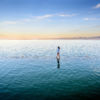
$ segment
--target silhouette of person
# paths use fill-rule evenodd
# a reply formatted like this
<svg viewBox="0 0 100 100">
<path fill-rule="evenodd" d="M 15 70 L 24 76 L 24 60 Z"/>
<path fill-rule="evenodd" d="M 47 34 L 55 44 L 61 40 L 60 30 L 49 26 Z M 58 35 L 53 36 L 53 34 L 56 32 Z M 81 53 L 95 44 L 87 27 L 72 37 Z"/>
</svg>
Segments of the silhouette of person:
<svg viewBox="0 0 100 100">
<path fill-rule="evenodd" d="M 60 47 L 58 45 L 57 50 L 57 57 L 56 55 L 57 63 L 57 67 L 60 68 Z"/>
</svg>

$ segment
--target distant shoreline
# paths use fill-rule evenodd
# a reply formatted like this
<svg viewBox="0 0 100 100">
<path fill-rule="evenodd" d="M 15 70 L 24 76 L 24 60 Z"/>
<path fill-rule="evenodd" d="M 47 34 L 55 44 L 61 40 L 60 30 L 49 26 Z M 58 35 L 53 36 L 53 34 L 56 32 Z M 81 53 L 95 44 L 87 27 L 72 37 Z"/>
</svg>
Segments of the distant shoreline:
<svg viewBox="0 0 100 100">
<path fill-rule="evenodd" d="M 60 34 L 57 35 L 56 33 L 56 35 L 52 34 L 47 35 L 49 34 L 33 34 L 35 35 L 31 34 L 1 34 L 0 36 L 0 40 L 100 40 L 100 35 L 98 34 L 89 36 L 88 34 L 84 34 L 83 36 L 78 35 L 80 34 L 73 35 L 71 34 L 72 35 Z"/>
<path fill-rule="evenodd" d="M 38 38 L 30 37 L 32 38 L 24 37 L 19 37 L 21 38 L 14 37 L 4 38 L 0 38 L 0 40 L 100 40 L 100 36 L 96 36 L 94 37 L 67 37 L 69 38 L 65 37 L 66 38 L 62 37 L 56 37 L 52 38 L 50 37 L 46 38 L 42 37 Z"/>
<path fill-rule="evenodd" d="M 80 39 L 76 38 L 78 39 L 0 39 L 1 40 L 100 40 L 100 39 L 86 39 L 82 38 L 84 39 Z"/>
</svg>

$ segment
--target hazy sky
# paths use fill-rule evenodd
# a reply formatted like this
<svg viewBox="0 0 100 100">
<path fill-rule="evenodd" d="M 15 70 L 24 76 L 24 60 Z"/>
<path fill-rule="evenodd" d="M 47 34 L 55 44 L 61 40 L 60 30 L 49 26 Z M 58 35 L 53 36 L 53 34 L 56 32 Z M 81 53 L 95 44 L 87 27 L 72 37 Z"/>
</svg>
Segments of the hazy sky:
<svg viewBox="0 0 100 100">
<path fill-rule="evenodd" d="M 51 35 L 55 35 L 53 36 L 59 35 L 76 37 L 74 36 L 100 36 L 100 0 L 0 0 L 0 37 L 4 37 L 5 35 L 6 34 L 10 36 L 15 34 L 16 35 L 23 35 L 27 34 L 35 35 L 37 34 L 41 36 L 42 34 Z"/>
</svg>

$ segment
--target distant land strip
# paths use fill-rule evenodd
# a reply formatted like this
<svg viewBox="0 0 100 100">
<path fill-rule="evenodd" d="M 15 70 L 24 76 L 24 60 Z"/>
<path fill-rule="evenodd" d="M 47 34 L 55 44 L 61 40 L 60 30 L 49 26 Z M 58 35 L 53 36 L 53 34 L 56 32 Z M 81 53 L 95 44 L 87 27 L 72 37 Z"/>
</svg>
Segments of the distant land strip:
<svg viewBox="0 0 100 100">
<path fill-rule="evenodd" d="M 85 34 L 84 36 L 74 35 L 70 36 L 72 35 L 66 35 L 62 34 L 61 36 L 61 34 L 57 35 L 49 34 L 50 35 L 42 34 L 34 34 L 36 35 L 32 34 L 24 34 L 22 35 L 18 34 L 20 35 L 16 34 L 15 35 L 13 34 L 0 34 L 0 40 L 78 40 L 76 39 L 85 40 L 100 40 L 100 38 L 99 34 L 97 35 L 90 36 Z"/>
</svg>

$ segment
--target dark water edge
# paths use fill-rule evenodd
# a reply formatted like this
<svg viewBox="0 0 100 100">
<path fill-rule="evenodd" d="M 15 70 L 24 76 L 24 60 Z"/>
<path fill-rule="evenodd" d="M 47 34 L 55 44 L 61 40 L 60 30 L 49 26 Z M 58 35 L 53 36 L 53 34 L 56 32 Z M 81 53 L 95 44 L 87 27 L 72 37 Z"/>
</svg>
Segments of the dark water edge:
<svg viewBox="0 0 100 100">
<path fill-rule="evenodd" d="M 100 100 L 100 90 L 98 94 L 97 93 L 95 94 L 89 94 L 85 95 L 80 93 L 76 93 L 72 95 L 68 96 L 63 96 L 53 97 L 49 97 L 51 96 L 44 97 L 40 95 L 35 96 L 31 94 L 27 94 L 23 93 L 19 94 L 20 93 L 16 94 L 12 93 L 14 94 L 7 93 L 3 94 L 4 93 L 0 93 L 0 100 Z"/>
</svg>

